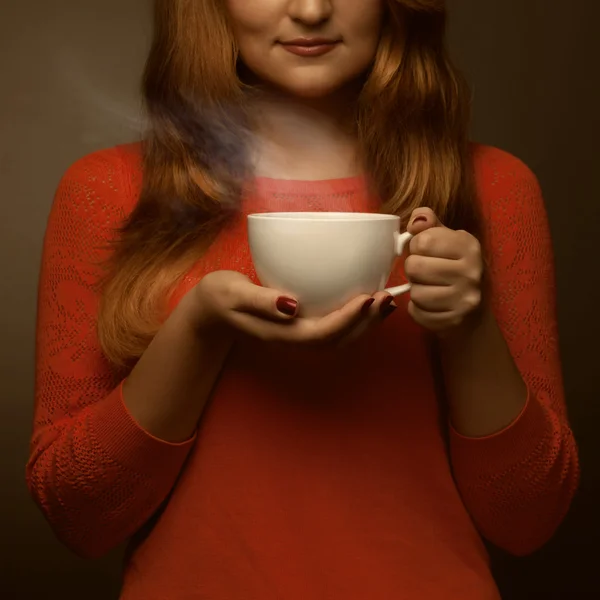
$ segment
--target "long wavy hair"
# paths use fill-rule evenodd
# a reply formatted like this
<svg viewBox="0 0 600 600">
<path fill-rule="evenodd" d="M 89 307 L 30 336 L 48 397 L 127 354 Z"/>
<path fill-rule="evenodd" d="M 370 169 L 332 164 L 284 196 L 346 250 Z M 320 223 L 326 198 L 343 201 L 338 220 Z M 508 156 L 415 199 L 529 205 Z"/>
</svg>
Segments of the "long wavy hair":
<svg viewBox="0 0 600 600">
<path fill-rule="evenodd" d="M 250 175 L 246 153 L 249 119 L 243 108 L 248 89 L 240 79 L 237 50 L 221 0 L 154 0 L 154 35 L 143 78 L 143 93 L 150 124 L 143 146 L 143 185 L 138 204 L 116 235 L 103 280 L 98 322 L 99 341 L 107 358 L 116 365 L 129 366 L 142 355 L 161 325 L 169 295 L 237 210 L 244 180 Z M 379 47 L 356 104 L 357 135 L 364 167 L 383 203 L 380 210 L 407 218 L 415 207 L 428 206 L 452 227 L 473 230 L 477 225 L 469 141 L 470 95 L 467 85 L 449 58 L 445 41 L 447 15 L 445 0 L 386 0 L 387 13 Z"/>
</svg>

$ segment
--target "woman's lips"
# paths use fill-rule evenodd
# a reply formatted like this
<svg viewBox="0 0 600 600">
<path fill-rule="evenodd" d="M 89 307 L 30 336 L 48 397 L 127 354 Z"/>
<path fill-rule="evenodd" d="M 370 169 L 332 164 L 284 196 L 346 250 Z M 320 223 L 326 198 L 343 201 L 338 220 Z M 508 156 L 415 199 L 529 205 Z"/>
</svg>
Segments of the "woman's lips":
<svg viewBox="0 0 600 600">
<path fill-rule="evenodd" d="M 284 49 L 293 54 L 305 57 L 314 57 L 321 56 L 335 49 L 339 44 L 339 42 L 334 40 L 314 39 L 301 39 L 297 40 L 292 40 L 285 42 L 280 42 Z"/>
</svg>

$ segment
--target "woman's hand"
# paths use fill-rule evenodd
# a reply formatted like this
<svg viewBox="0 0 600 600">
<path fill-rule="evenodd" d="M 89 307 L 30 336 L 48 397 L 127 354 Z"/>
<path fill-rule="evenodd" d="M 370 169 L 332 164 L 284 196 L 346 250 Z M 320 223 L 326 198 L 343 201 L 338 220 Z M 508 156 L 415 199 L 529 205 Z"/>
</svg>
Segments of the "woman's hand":
<svg viewBox="0 0 600 600">
<path fill-rule="evenodd" d="M 380 322 L 394 309 L 391 305 L 392 297 L 384 292 L 379 292 L 373 296 L 361 295 L 340 309 L 322 318 L 302 318 L 297 316 L 299 307 L 296 300 L 274 290 L 255 285 L 246 276 L 233 271 L 217 271 L 207 275 L 183 300 L 194 316 L 194 322 L 200 330 L 218 330 L 224 333 L 241 332 L 264 341 L 305 344 L 344 343 L 353 339 L 370 327 Z"/>
<path fill-rule="evenodd" d="M 442 224 L 431 209 L 420 208 L 413 211 L 407 230 L 415 236 L 410 242 L 410 254 L 405 261 L 405 273 L 412 284 L 409 313 L 416 322 L 426 328 L 439 334 L 444 334 L 462 327 L 481 305 L 483 265 L 481 246 L 477 239 L 467 232 L 448 229 Z"/>
</svg>

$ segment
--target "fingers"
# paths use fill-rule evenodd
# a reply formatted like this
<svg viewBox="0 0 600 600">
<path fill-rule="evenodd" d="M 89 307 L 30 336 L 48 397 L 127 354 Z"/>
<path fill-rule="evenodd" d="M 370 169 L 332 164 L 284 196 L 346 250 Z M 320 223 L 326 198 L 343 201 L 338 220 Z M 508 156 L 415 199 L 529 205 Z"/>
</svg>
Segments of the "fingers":
<svg viewBox="0 0 600 600">
<path fill-rule="evenodd" d="M 463 244 L 466 243 L 466 236 L 470 235 L 455 231 L 445 228 L 438 227 L 428 229 L 416 235 L 410 242 L 410 254 L 448 259 L 459 259 L 463 257 Z"/>
<path fill-rule="evenodd" d="M 394 297 L 384 291 L 376 293 L 373 297 L 374 302 L 365 313 L 363 312 L 364 316 L 355 327 L 342 338 L 339 343 L 340 348 L 348 345 L 359 338 L 371 328 L 389 317 L 395 312 L 397 308 L 394 302 Z"/>
<path fill-rule="evenodd" d="M 233 313 L 230 318 L 234 326 L 248 334 L 264 341 L 305 344 L 311 344 L 334 343 L 344 337 L 366 318 L 374 301 L 369 295 L 361 295 L 353 300 L 341 309 L 321 318 L 293 318 L 283 321 L 266 320 L 256 313 L 237 311 Z"/>
<path fill-rule="evenodd" d="M 467 314 L 475 310 L 481 303 L 481 292 L 478 288 L 464 289 L 448 286 L 437 286 L 421 285 L 417 284 L 412 287 L 411 292 L 411 301 L 420 310 L 427 313 L 447 313 L 454 312 L 458 314 Z"/>
<path fill-rule="evenodd" d="M 461 275 L 463 266 L 460 261 L 441 258 L 434 258 L 415 254 L 411 254 L 405 261 L 404 270 L 407 277 L 412 284 L 425 284 L 435 286 L 439 286 L 452 285 Z"/>
<path fill-rule="evenodd" d="M 435 227 L 443 227 L 443 225 L 432 209 L 426 207 L 422 207 L 414 210 L 411 215 L 407 229 L 411 233 L 415 236 L 428 229 Z"/>
<path fill-rule="evenodd" d="M 411 300 L 408 307 L 408 312 L 415 322 L 430 331 L 439 332 L 458 325 L 461 323 L 462 319 L 460 315 L 454 311 L 450 312 L 434 312 L 426 311 L 420 308 Z"/>
<path fill-rule="evenodd" d="M 306 319 L 308 327 L 301 333 L 305 336 L 302 341 L 332 342 L 336 342 L 342 339 L 348 335 L 362 322 L 368 319 L 375 301 L 373 297 L 366 295 L 361 295 L 350 302 L 341 309 L 317 320 Z"/>
<path fill-rule="evenodd" d="M 390 316 L 398 309 L 394 301 L 394 297 L 384 291 L 376 293 L 373 297 L 374 301 L 363 319 L 361 320 L 358 333 L 362 333 L 374 325 L 386 319 Z"/>
<path fill-rule="evenodd" d="M 245 313 L 280 322 L 292 320 L 297 315 L 298 309 L 298 303 L 296 299 L 288 295 L 280 293 L 278 291 L 255 285 L 248 280 L 237 280 L 232 283 L 230 290 L 232 300 L 231 309 L 239 313 Z"/>
<path fill-rule="evenodd" d="M 235 272 L 219 271 L 207 275 L 198 286 L 204 299 L 221 319 L 240 332 L 266 341 L 314 344 L 331 342 L 335 343 L 352 333 L 360 332 L 391 314 L 395 309 L 392 296 L 385 292 L 379 292 L 372 296 L 364 294 L 355 298 L 340 309 L 320 318 L 298 318 L 299 310 L 297 299 L 274 290 L 255 285 L 247 277 Z"/>
<path fill-rule="evenodd" d="M 293 337 L 292 333 L 301 319 L 288 318 L 277 321 L 273 319 L 267 319 L 260 315 L 253 314 L 249 312 L 233 311 L 229 318 L 231 325 L 244 334 L 266 342 L 285 342 L 290 341 Z"/>
<path fill-rule="evenodd" d="M 414 284 L 411 289 L 410 296 L 412 303 L 421 310 L 433 313 L 442 313 L 452 310 L 455 303 L 454 295 L 452 292 L 453 288 L 446 286 L 441 286 Z"/>
</svg>

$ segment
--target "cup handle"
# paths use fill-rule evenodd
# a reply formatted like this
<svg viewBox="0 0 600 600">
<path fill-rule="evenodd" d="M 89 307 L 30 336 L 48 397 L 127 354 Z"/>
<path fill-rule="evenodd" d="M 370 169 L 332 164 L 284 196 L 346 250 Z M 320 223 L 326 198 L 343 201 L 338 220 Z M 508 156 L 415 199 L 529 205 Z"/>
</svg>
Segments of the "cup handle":
<svg viewBox="0 0 600 600">
<path fill-rule="evenodd" d="M 395 235 L 396 251 L 396 256 L 400 257 L 403 253 L 407 243 L 413 238 L 413 235 L 408 232 L 401 233 L 403 234 L 397 233 Z M 385 290 L 386 292 L 394 297 L 397 297 L 409 291 L 412 287 L 410 283 L 399 286 L 390 288 Z"/>
</svg>

